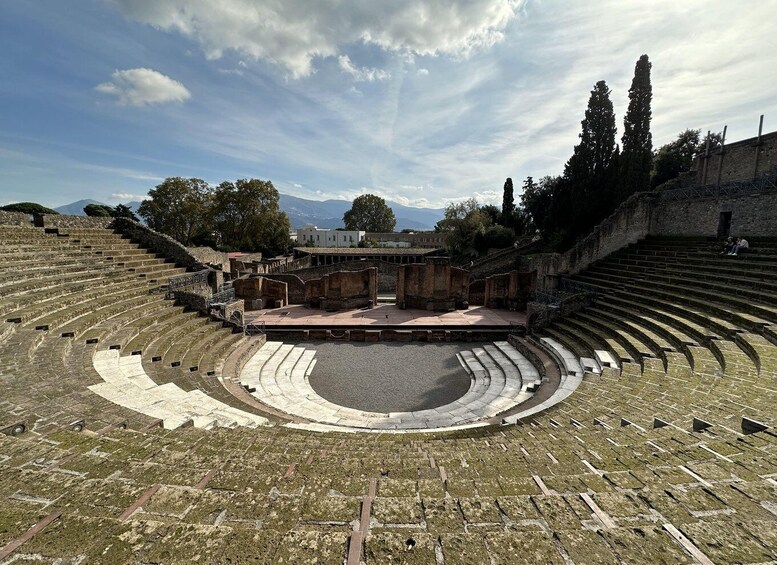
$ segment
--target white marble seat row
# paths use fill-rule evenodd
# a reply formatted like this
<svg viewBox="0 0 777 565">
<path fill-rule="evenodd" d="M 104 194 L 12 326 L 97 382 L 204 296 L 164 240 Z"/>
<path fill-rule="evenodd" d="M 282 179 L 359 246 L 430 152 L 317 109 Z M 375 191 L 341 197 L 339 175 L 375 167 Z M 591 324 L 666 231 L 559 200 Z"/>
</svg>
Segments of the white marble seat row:
<svg viewBox="0 0 777 565">
<path fill-rule="evenodd" d="M 380 431 L 441 429 L 456 426 L 466 426 L 497 415 L 529 398 L 540 381 L 538 372 L 525 357 L 506 342 L 498 342 L 458 353 L 458 360 L 472 376 L 469 390 L 460 398 L 442 407 L 412 412 L 395 412 L 389 413 L 367 412 L 335 404 L 322 397 L 310 386 L 308 378 L 316 362 L 315 351 L 279 342 L 267 342 L 245 364 L 240 376 L 240 382 L 262 403 L 287 413 L 314 422 L 312 429 L 318 426 Z"/>
<path fill-rule="evenodd" d="M 514 424 L 521 420 L 541 412 L 559 403 L 572 394 L 582 382 L 584 374 L 581 364 L 573 353 L 557 341 L 551 338 L 542 337 L 540 342 L 560 361 L 561 377 L 559 386 L 549 398 L 537 405 L 509 416 L 502 419 L 503 424 Z"/>
<path fill-rule="evenodd" d="M 163 426 L 167 429 L 174 429 L 190 421 L 197 427 L 201 428 L 246 426 L 253 427 L 270 424 L 266 418 L 237 409 L 209 396 L 200 390 L 185 391 L 173 383 L 158 385 L 145 373 L 140 355 L 120 357 L 117 350 L 97 351 L 93 358 L 93 365 L 105 382 L 87 387 L 93 392 L 114 403 L 151 417 L 163 420 Z"/>
</svg>

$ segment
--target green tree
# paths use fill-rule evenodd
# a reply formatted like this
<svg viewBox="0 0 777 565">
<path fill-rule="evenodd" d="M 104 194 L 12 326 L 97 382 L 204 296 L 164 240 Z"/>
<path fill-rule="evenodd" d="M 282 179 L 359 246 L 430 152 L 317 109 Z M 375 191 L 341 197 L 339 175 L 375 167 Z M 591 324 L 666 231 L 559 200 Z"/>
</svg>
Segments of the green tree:
<svg viewBox="0 0 777 565">
<path fill-rule="evenodd" d="M 654 154 L 651 177 L 651 187 L 656 187 L 677 177 L 682 173 L 690 171 L 694 158 L 702 148 L 700 137 L 700 130 L 687 129 L 679 134 L 675 140 L 660 147 Z"/>
<path fill-rule="evenodd" d="M 0 210 L 11 212 L 19 212 L 29 214 L 50 214 L 59 215 L 59 212 L 36 203 L 28 202 L 22 202 L 20 203 L 14 203 L 0 207 Z"/>
<path fill-rule="evenodd" d="M 285 213 L 279 210 L 279 194 L 272 182 L 258 179 L 240 179 L 234 182 L 224 181 L 216 188 L 213 198 L 212 217 L 217 238 L 221 248 L 251 252 L 261 252 L 266 255 L 276 255 L 285 252 L 289 246 L 289 235 L 290 223 Z"/>
<path fill-rule="evenodd" d="M 480 206 L 480 210 L 488 219 L 488 225 L 498 224 L 502 225 L 503 219 L 503 213 L 501 209 L 495 205 L 491 204 Z"/>
<path fill-rule="evenodd" d="M 511 178 L 507 178 L 504 184 L 503 191 L 503 198 L 501 212 L 502 225 L 510 225 L 515 207 L 514 198 L 513 183 Z"/>
<path fill-rule="evenodd" d="M 113 210 L 112 217 L 117 218 L 126 218 L 137 222 L 139 220 L 133 212 L 131 208 L 123 204 L 118 204 Z"/>
<path fill-rule="evenodd" d="M 170 236 L 184 245 L 190 245 L 195 238 L 207 237 L 210 227 L 210 208 L 213 191 L 204 180 L 192 178 L 171 177 L 166 179 L 149 192 L 149 199 L 142 202 L 139 208 L 139 214 L 143 217 L 150 228 Z"/>
<path fill-rule="evenodd" d="M 84 213 L 88 216 L 93 217 L 112 217 L 114 212 L 114 208 L 110 206 L 101 204 L 96 204 L 92 203 L 87 205 L 83 209 Z"/>
<path fill-rule="evenodd" d="M 360 230 L 368 232 L 393 232 L 396 223 L 396 219 L 394 213 L 386 203 L 384 199 L 372 194 L 366 194 L 358 197 L 354 200 L 351 209 L 345 212 L 343 219 L 346 229 L 351 230 Z"/>
<path fill-rule="evenodd" d="M 602 177 L 611 165 L 615 148 L 616 125 L 613 105 L 610 99 L 610 90 L 603 80 L 596 83 L 590 95 L 584 119 L 581 123 L 580 143 L 574 149 L 573 155 L 566 164 L 565 171 L 565 176 L 575 184 L 582 184 L 594 179 Z"/>
<path fill-rule="evenodd" d="M 488 217 L 479 206 L 477 199 L 471 198 L 466 200 L 449 204 L 446 208 L 443 219 L 436 223 L 435 231 L 447 233 L 447 247 L 454 258 L 461 261 L 469 260 L 477 257 L 478 251 L 475 246 L 475 238 L 477 233 L 483 231 L 489 224 Z"/>
<path fill-rule="evenodd" d="M 481 255 L 486 253 L 490 249 L 500 249 L 510 247 L 515 241 L 515 232 L 511 228 L 499 225 L 492 225 L 476 232 L 474 237 L 473 246 Z"/>
<path fill-rule="evenodd" d="M 610 90 L 605 81 L 598 81 L 591 92 L 584 118 L 581 123 L 580 143 L 574 147 L 573 154 L 565 165 L 564 181 L 556 187 L 557 191 L 554 195 L 554 211 L 560 224 L 559 229 L 567 234 L 564 239 L 574 240 L 584 234 L 610 213 L 616 204 L 614 175 L 616 150 L 615 141 L 616 131 L 615 116 L 610 96 Z"/>
<path fill-rule="evenodd" d="M 650 72 L 652 67 L 647 55 L 642 55 L 636 63 L 634 76 L 629 93 L 629 105 L 624 121 L 624 133 L 622 139 L 622 152 L 620 158 L 620 201 L 624 200 L 635 192 L 648 190 L 650 185 L 650 175 L 652 166 L 652 138 L 650 130 L 652 91 Z"/>
</svg>

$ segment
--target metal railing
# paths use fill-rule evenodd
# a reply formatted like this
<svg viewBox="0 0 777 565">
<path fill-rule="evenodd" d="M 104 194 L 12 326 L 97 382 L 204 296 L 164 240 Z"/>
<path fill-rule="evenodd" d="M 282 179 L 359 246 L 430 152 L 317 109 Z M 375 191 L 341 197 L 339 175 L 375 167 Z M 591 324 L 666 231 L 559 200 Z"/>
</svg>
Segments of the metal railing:
<svg viewBox="0 0 777 565">
<path fill-rule="evenodd" d="M 169 278 L 166 297 L 170 299 L 174 297 L 176 291 L 197 287 L 205 287 L 209 285 L 208 281 L 209 269 L 205 269 L 193 273 L 189 273 Z"/>
<path fill-rule="evenodd" d="M 566 277 L 560 277 L 558 290 L 534 290 L 527 306 L 527 325 L 530 330 L 539 329 L 551 323 L 559 317 L 567 315 L 591 304 L 598 293 L 598 289 L 592 285 L 570 279 Z"/>
<path fill-rule="evenodd" d="M 266 333 L 265 322 L 261 321 L 259 322 L 252 322 L 244 325 L 243 327 L 244 335 L 249 336 L 264 334 Z"/>
<path fill-rule="evenodd" d="M 759 176 L 753 179 L 733 181 L 729 181 L 718 184 L 712 184 L 667 190 L 660 193 L 661 198 L 670 201 L 716 197 L 722 196 L 731 197 L 766 191 L 777 191 L 777 173 L 772 173 Z"/>
</svg>

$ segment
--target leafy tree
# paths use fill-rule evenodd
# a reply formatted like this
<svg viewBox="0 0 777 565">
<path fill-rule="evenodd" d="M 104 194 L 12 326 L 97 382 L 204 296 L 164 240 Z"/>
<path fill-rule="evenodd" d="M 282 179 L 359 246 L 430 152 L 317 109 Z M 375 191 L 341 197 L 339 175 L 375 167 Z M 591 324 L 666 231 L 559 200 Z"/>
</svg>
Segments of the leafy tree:
<svg viewBox="0 0 777 565">
<path fill-rule="evenodd" d="M 677 177 L 682 173 L 690 171 L 694 157 L 701 151 L 700 130 L 687 129 L 679 134 L 675 140 L 660 147 L 654 154 L 651 178 L 651 187 L 656 187 Z"/>
<path fill-rule="evenodd" d="M 502 210 L 496 206 L 492 204 L 488 204 L 480 207 L 481 212 L 488 218 L 488 224 L 502 224 L 503 216 Z"/>
<path fill-rule="evenodd" d="M 275 255 L 285 252 L 288 248 L 290 223 L 285 213 L 279 211 L 279 194 L 272 182 L 258 179 L 240 179 L 234 182 L 223 181 L 216 189 L 213 196 L 212 217 L 217 238 L 222 248 L 253 252 L 261 252 L 266 255 Z"/>
<path fill-rule="evenodd" d="M 28 202 L 22 202 L 7 205 L 0 207 L 0 210 L 11 212 L 19 212 L 29 214 L 50 214 L 59 215 L 59 212 L 36 203 Z"/>
<path fill-rule="evenodd" d="M 620 157 L 620 184 L 621 200 L 638 191 L 649 190 L 652 155 L 652 138 L 650 130 L 652 90 L 650 74 L 651 66 L 647 55 L 642 55 L 636 63 L 634 76 L 629 93 L 630 100 L 624 123 L 624 133 L 622 139 L 622 153 Z"/>
<path fill-rule="evenodd" d="M 503 191 L 503 197 L 501 214 L 503 225 L 509 225 L 511 219 L 515 208 L 513 189 L 513 183 L 511 178 L 507 178 L 504 184 Z"/>
<path fill-rule="evenodd" d="M 443 219 L 436 223 L 435 231 L 447 233 L 447 246 L 454 258 L 461 260 L 469 260 L 478 256 L 478 251 L 475 247 L 475 238 L 477 233 L 483 231 L 489 224 L 488 216 L 483 212 L 475 198 L 471 198 L 466 200 L 449 204 L 446 208 Z"/>
<path fill-rule="evenodd" d="M 515 241 L 515 232 L 511 228 L 499 225 L 493 225 L 476 232 L 473 243 L 473 247 L 481 254 L 485 253 L 490 249 L 499 249 L 511 246 Z"/>
<path fill-rule="evenodd" d="M 114 208 L 110 206 L 106 205 L 98 204 L 89 204 L 83 208 L 84 213 L 88 216 L 93 217 L 112 217 L 114 212 Z"/>
<path fill-rule="evenodd" d="M 525 212 L 531 225 L 540 232 L 543 238 L 547 240 L 561 241 L 568 238 L 568 215 L 565 211 L 569 199 L 568 182 L 561 176 L 545 176 L 537 183 L 533 182 L 524 184 L 525 188 L 521 198 L 522 208 Z"/>
<path fill-rule="evenodd" d="M 384 199 L 372 194 L 366 194 L 358 197 L 354 200 L 351 209 L 345 212 L 343 219 L 346 229 L 351 230 L 360 230 L 368 232 L 393 232 L 396 223 L 396 219 L 394 213 L 386 203 Z"/>
<path fill-rule="evenodd" d="M 118 204 L 113 210 L 112 217 L 117 218 L 126 218 L 137 222 L 139 220 L 133 212 L 131 208 L 123 204 Z"/>
<path fill-rule="evenodd" d="M 190 245 L 195 238 L 201 238 L 208 235 L 210 224 L 210 208 L 213 192 L 204 179 L 173 177 L 166 179 L 149 192 L 149 199 L 142 202 L 139 208 L 139 213 L 146 221 L 150 228 L 168 235 L 185 245 Z"/>
</svg>

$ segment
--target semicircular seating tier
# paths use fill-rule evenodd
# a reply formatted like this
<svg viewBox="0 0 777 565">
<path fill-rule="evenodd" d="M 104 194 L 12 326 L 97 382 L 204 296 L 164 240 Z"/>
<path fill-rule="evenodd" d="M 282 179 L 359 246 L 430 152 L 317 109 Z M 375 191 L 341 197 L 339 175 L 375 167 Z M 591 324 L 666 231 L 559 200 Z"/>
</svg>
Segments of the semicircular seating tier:
<svg viewBox="0 0 777 565">
<path fill-rule="evenodd" d="M 346 429 L 368 431 L 449 429 L 485 425 L 487 420 L 528 400 L 541 383 L 539 372 L 524 356 L 506 341 L 495 342 L 457 354 L 459 361 L 471 377 L 468 391 L 455 401 L 435 408 L 410 412 L 393 412 L 389 413 L 369 412 L 335 404 L 319 395 L 309 383 L 309 377 L 316 363 L 315 350 L 307 350 L 302 346 L 271 341 L 264 344 L 245 365 L 240 375 L 240 384 L 251 392 L 260 402 L 293 416 L 308 420 L 311 424 L 294 424 L 301 428 L 336 431 Z"/>
</svg>

